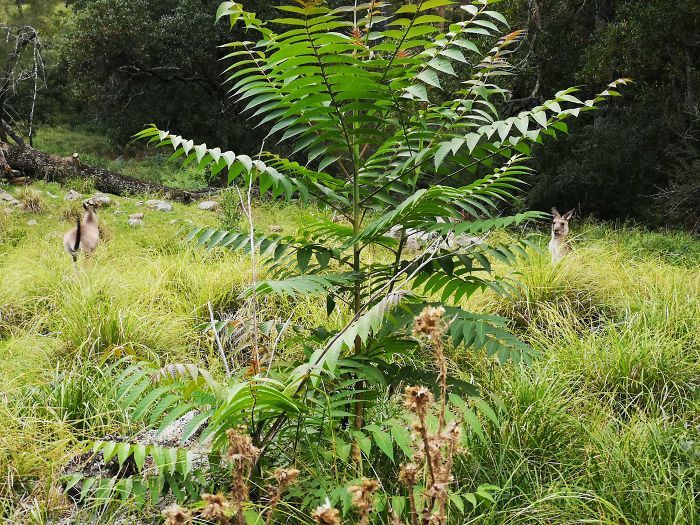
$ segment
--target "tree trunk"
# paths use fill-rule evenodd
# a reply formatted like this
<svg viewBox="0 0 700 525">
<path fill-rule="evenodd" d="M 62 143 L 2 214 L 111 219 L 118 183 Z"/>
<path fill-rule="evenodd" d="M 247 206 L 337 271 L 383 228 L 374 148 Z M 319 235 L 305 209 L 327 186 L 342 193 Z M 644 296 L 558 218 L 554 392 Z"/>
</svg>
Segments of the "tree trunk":
<svg viewBox="0 0 700 525">
<path fill-rule="evenodd" d="M 81 162 L 77 157 L 67 158 L 49 154 L 39 151 L 27 146 L 21 147 L 5 142 L 0 142 L 0 148 L 9 167 L 35 179 L 42 179 L 48 182 L 61 182 L 70 178 L 88 178 L 93 180 L 95 187 L 98 191 L 118 195 L 126 193 L 132 194 L 162 194 L 165 198 L 179 202 L 188 203 L 196 199 L 202 194 L 218 190 L 211 188 L 191 191 L 171 188 L 159 184 L 141 180 Z"/>
<path fill-rule="evenodd" d="M 596 0 L 595 5 L 595 18 L 596 28 L 603 28 L 607 26 L 609 22 L 612 18 L 614 6 L 614 0 Z"/>
</svg>

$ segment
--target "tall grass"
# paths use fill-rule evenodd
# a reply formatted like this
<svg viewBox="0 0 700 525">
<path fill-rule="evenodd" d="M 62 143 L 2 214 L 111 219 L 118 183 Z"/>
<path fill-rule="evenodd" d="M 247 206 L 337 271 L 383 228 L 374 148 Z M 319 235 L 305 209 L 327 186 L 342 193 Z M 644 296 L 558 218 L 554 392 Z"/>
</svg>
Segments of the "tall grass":
<svg viewBox="0 0 700 525">
<path fill-rule="evenodd" d="M 216 372 L 222 368 L 212 336 L 200 326 L 210 320 L 207 304 L 211 303 L 217 318 L 240 316 L 251 310 L 241 293 L 249 286 L 250 262 L 242 256 L 220 251 L 208 252 L 185 244 L 175 234 L 181 225 L 169 223 L 173 217 L 218 226 L 218 218 L 212 213 L 176 204 L 174 214 L 146 210 L 145 226 L 136 230 L 127 225 L 128 214 L 145 211 L 135 203 L 141 198 L 118 198 L 123 215 L 113 215 L 114 206 L 98 211 L 102 231 L 109 231 L 93 257 L 74 275 L 70 257 L 62 250 L 62 234 L 73 224 L 62 220 L 72 206 L 61 199 L 67 189 L 37 184 L 39 189 L 57 194 L 59 198 L 42 197 L 46 208 L 39 214 L 19 210 L 12 215 L 0 214 L 0 378 L 3 382 L 0 433 L 0 471 L 7 474 L 0 479 L 0 517 L 10 516 L 22 499 L 45 493 L 80 440 L 111 434 L 128 435 L 132 430 L 130 419 L 111 403 L 109 393 L 115 378 L 107 376 L 101 360 L 106 352 L 121 347 L 162 362 L 199 362 Z M 326 311 L 313 301 L 271 299 L 258 305 L 263 319 L 284 321 L 292 314 L 292 323 L 313 325 Z M 265 204 L 259 209 L 261 229 L 269 224 L 282 224 L 288 233 L 295 233 L 298 218 L 308 212 L 296 208 Z M 230 343 L 227 347 L 233 362 L 246 367 L 249 359 Z M 25 222 L 36 217 L 38 225 L 30 228 Z"/>
<path fill-rule="evenodd" d="M 470 445 L 471 457 L 461 465 L 467 479 L 486 479 L 504 487 L 494 506 L 474 521 L 486 523 L 697 523 L 700 480 L 700 404 L 700 276 L 698 262 L 670 260 L 663 254 L 640 253 L 639 243 L 658 243 L 658 235 L 628 228 L 615 231 L 606 226 L 588 227 L 585 236 L 595 240 L 580 241 L 576 252 L 554 268 L 543 255 L 535 254 L 519 268 L 522 296 L 514 299 L 483 297 L 474 300 L 476 307 L 506 315 L 523 337 L 540 350 L 544 357 L 529 368 L 510 366 L 477 368 L 472 377 L 487 391 L 496 392 L 503 400 L 500 428 L 491 427 L 484 442 L 475 439 Z M 685 235 L 669 236 L 689 242 Z M 693 239 L 693 249 L 699 248 L 700 242 Z"/>
<path fill-rule="evenodd" d="M 473 488 L 487 482 L 501 486 L 492 506 L 482 502 L 466 512 L 468 523 L 697 523 L 700 480 L 700 288 L 700 241 L 684 234 L 647 232 L 633 228 L 588 224 L 575 231 L 575 252 L 554 268 L 545 255 L 534 252 L 517 267 L 521 296 L 505 298 L 492 294 L 472 295 L 465 305 L 474 310 L 505 315 L 517 333 L 540 351 L 543 357 L 530 367 L 502 366 L 459 348 L 448 352 L 450 373 L 475 383 L 498 410 L 501 424 L 485 423 L 483 439 L 470 435 L 467 454 L 455 467 L 455 484 Z M 169 223 L 173 216 L 218 227 L 216 215 L 177 204 L 174 213 L 146 212 L 145 228 L 129 229 L 125 217 L 104 209 L 99 218 L 110 232 L 84 270 L 73 276 L 71 259 L 62 251 L 61 235 L 70 225 L 59 220 L 70 205 L 43 195 L 44 211 L 37 214 L 21 211 L 0 217 L 0 393 L 0 516 L 11 523 L 22 501 L 48 516 L 54 480 L 80 440 L 111 434 L 129 435 L 138 429 L 108 395 L 113 379 L 101 363 L 102 354 L 116 347 L 126 348 L 163 362 L 203 362 L 216 373 L 222 368 L 214 341 L 200 325 L 209 321 L 207 303 L 211 303 L 217 317 L 246 316 L 251 308 L 241 293 L 250 282 L 249 260 L 227 251 L 195 249 L 173 236 L 179 226 Z M 260 317 L 313 325 L 325 316 L 325 306 L 319 302 L 265 297 L 259 304 Z M 254 211 L 258 229 L 279 224 L 289 234 L 314 210 L 263 203 Z M 238 367 L 247 366 L 247 357 L 234 345 L 226 345 Z M 126 214 L 144 210 L 132 199 L 119 198 Z M 388 394 L 381 410 L 389 414 L 399 411 Z M 309 459 L 309 472 L 329 470 Z M 328 451 L 319 451 L 317 462 L 326 461 Z M 65 189 L 40 187 L 62 196 Z M 301 353 L 300 343 L 283 351 Z M 25 224 L 32 217 L 39 223 L 32 228 Z"/>
</svg>

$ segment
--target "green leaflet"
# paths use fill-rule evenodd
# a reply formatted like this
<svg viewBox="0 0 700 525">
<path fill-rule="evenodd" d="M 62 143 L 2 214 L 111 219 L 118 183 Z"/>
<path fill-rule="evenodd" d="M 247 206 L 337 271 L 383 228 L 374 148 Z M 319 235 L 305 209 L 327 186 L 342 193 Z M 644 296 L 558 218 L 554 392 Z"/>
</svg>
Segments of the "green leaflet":
<svg viewBox="0 0 700 525">
<path fill-rule="evenodd" d="M 521 287 L 502 271 L 509 271 L 527 256 L 526 241 L 494 243 L 488 233 L 543 218 L 533 211 L 502 217 L 500 204 L 516 199 L 529 170 L 524 164 L 533 144 L 567 130 L 565 120 L 593 108 L 603 97 L 616 96 L 617 80 L 598 96 L 582 102 L 565 89 L 541 105 L 508 118 L 499 117 L 497 103 L 509 94 L 494 82 L 511 71 L 508 58 L 521 33 L 498 34 L 507 21 L 485 2 L 453 6 L 464 17 L 443 30 L 443 18 L 431 10 L 454 4 L 447 0 L 430 0 L 399 7 L 389 19 L 389 6 L 368 17 L 366 4 L 331 9 L 316 3 L 282 6 L 283 17 L 268 25 L 234 2 L 223 2 L 216 13 L 254 34 L 249 42 L 231 44 L 227 74 L 232 96 L 254 121 L 271 131 L 266 147 L 278 140 L 309 164 L 303 165 L 268 152 L 232 152 L 191 141 L 151 125 L 136 136 L 174 151 L 172 156 L 216 173 L 227 168 L 230 183 L 239 178 L 275 199 L 315 203 L 321 210 L 294 235 L 269 235 L 259 232 L 247 233 L 191 225 L 183 228 L 185 240 L 200 248 L 257 251 L 261 265 L 255 289 L 257 301 L 272 293 L 287 305 L 303 297 L 321 296 L 333 324 L 265 332 L 267 348 L 290 341 L 305 349 L 304 359 L 287 364 L 278 352 L 274 363 L 262 363 L 277 374 L 274 382 L 261 374 L 214 379 L 208 371 L 182 364 L 130 369 L 120 378 L 116 397 L 135 408 L 134 415 L 162 428 L 189 409 L 197 412 L 185 430 L 188 437 L 204 427 L 201 438 L 221 445 L 230 426 L 254 420 L 263 434 L 279 432 L 289 414 L 299 415 L 298 426 L 314 430 L 321 416 L 334 418 L 353 413 L 356 403 L 347 389 L 359 388 L 370 407 L 377 389 L 401 381 L 430 381 L 429 375 L 409 365 L 399 366 L 419 343 L 409 338 L 414 316 L 438 299 L 444 303 L 450 341 L 487 359 L 528 364 L 538 353 L 509 332 L 504 318 L 469 313 L 454 305 L 482 290 L 513 298 Z M 186 454 L 154 451 L 167 473 L 132 491 L 157 497 L 171 486 L 171 478 L 188 471 Z M 355 433 L 356 443 L 367 456 L 372 452 L 372 440 L 383 454 L 394 460 L 393 435 L 402 452 L 409 447 L 397 426 Z M 463 414 L 476 437 L 482 439 L 484 422 L 498 422 L 490 407 L 472 403 Z M 452 493 L 451 505 L 461 512 L 465 500 L 475 504 L 490 497 L 489 489 L 480 487 L 475 493 Z M 102 445 L 103 454 L 126 457 L 127 449 Z M 450 379 L 452 387 L 475 395 L 475 387 Z M 459 235 L 471 237 L 457 247 L 440 243 Z M 472 182 L 456 189 L 449 184 L 466 177 Z M 417 249 L 406 240 L 411 235 L 425 243 Z M 346 459 L 349 443 L 337 443 Z M 468 38 L 476 34 L 485 53 Z M 467 75 L 463 63 L 475 64 Z M 177 498 L 182 486 L 172 486 Z M 439 92 L 444 84 L 453 93 Z M 215 322 L 214 331 L 226 332 Z"/>
</svg>

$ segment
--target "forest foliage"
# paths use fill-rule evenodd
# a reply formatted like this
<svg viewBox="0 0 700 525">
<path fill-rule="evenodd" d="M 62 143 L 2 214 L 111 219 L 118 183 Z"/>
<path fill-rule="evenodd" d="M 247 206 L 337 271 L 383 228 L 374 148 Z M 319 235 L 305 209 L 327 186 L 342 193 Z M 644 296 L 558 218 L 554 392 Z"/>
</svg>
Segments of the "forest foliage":
<svg viewBox="0 0 700 525">
<path fill-rule="evenodd" d="M 582 214 L 608 219 L 638 219 L 648 224 L 697 227 L 698 181 L 698 96 L 699 90 L 698 3 L 687 0 L 674 3 L 672 8 L 660 1 L 599 0 L 595 2 L 511 0 L 498 6 L 514 28 L 526 31 L 514 50 L 514 75 L 502 83 L 513 94 L 496 105 L 505 117 L 551 98 L 561 85 L 588 86 L 592 94 L 617 77 L 631 77 L 635 82 L 625 98 L 608 105 L 599 115 L 586 117 L 572 127 L 570 136 L 550 148 L 534 148 L 534 175 L 523 206 L 544 210 L 555 204 L 567 209 L 577 206 Z M 256 152 L 269 127 L 248 120 L 220 82 L 221 62 L 229 36 L 222 24 L 213 24 L 218 1 L 123 2 L 116 0 L 76 0 L 66 9 L 63 2 L 46 0 L 24 8 L 22 20 L 13 1 L 2 2 L 3 18 L 16 25 L 24 20 L 38 25 L 44 42 L 46 84 L 36 116 L 47 122 L 97 126 L 122 145 L 146 122 L 158 122 L 200 142 L 214 143 L 234 151 Z M 272 5 L 252 2 L 248 8 L 270 19 Z M 232 29 L 237 40 L 248 38 L 241 25 Z M 17 97 L 15 118 L 25 114 Z M 446 17 L 461 17 L 448 9 Z M 192 119 L 195 109 L 200 118 Z"/>
</svg>

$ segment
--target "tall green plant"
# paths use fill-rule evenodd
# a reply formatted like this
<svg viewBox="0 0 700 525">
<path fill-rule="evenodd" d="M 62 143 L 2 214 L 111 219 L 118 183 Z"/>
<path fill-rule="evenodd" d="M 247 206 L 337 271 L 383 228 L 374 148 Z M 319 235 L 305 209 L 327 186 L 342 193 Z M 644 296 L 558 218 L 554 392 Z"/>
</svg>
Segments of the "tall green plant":
<svg viewBox="0 0 700 525">
<path fill-rule="evenodd" d="M 220 4 L 217 19 L 228 17 L 232 26 L 240 22 L 260 40 L 231 43 L 230 92 L 262 123 L 273 123 L 269 135 L 294 144 L 294 153 L 308 157 L 305 165 L 265 151 L 253 157 L 195 143 L 152 125 L 137 135 L 174 148 L 174 158 L 184 155 L 187 162 L 210 167 L 213 175 L 227 169 L 230 182 L 239 176 L 276 197 L 314 199 L 343 219 L 339 224 L 320 215 L 297 236 L 246 234 L 211 228 L 194 227 L 186 237 L 202 246 L 249 250 L 252 244 L 267 266 L 269 280 L 256 282 L 255 294 L 325 296 L 328 314 L 341 305 L 351 318 L 340 332 L 328 332 L 308 360 L 273 383 L 260 375 L 244 387 L 229 385 L 234 393 L 217 392 L 221 405 L 209 411 L 208 435 L 244 421 L 254 421 L 256 444 L 265 445 L 282 428 L 285 416 L 305 410 L 295 401 L 263 406 L 255 401 L 256 388 L 277 389 L 288 398 L 305 398 L 318 377 L 356 377 L 354 429 L 363 427 L 363 389 L 378 375 L 403 377 L 391 363 L 392 353 L 406 351 L 413 315 L 435 300 L 450 304 L 445 313 L 453 343 L 498 356 L 499 360 L 530 361 L 533 351 L 506 331 L 503 318 L 471 314 L 459 307 L 461 299 L 487 287 L 499 294 L 515 293 L 508 277 L 496 273 L 490 261 L 513 264 L 522 245 L 489 243 L 488 231 L 543 217 L 538 211 L 498 217 L 498 203 L 515 197 L 531 143 L 567 130 L 564 119 L 592 109 L 625 80 L 618 80 L 596 98 L 583 101 L 575 97 L 573 87 L 557 93 L 551 101 L 501 120 L 495 104 L 508 95 L 494 81 L 511 70 L 507 60 L 510 45 L 520 38 L 519 30 L 500 35 L 507 22 L 483 0 L 460 6 L 446 0 L 431 0 L 403 5 L 390 15 L 386 5 L 377 1 L 331 9 L 318 0 L 300 1 L 279 8 L 284 17 L 265 23 L 233 1 Z M 452 24 L 432 12 L 447 5 L 463 11 L 464 21 Z M 407 240 L 418 233 L 429 241 L 419 253 L 407 251 Z M 249 416 L 230 406 L 241 392 L 249 392 Z M 378 246 L 394 254 L 386 260 L 370 260 L 364 253 Z M 454 177 L 473 172 L 474 183 L 458 187 L 449 186 Z M 450 97 L 441 89 L 446 77 L 462 86 Z M 496 42 L 482 54 L 473 39 Z M 469 222 L 462 219 L 465 212 L 479 219 Z"/>
</svg>

